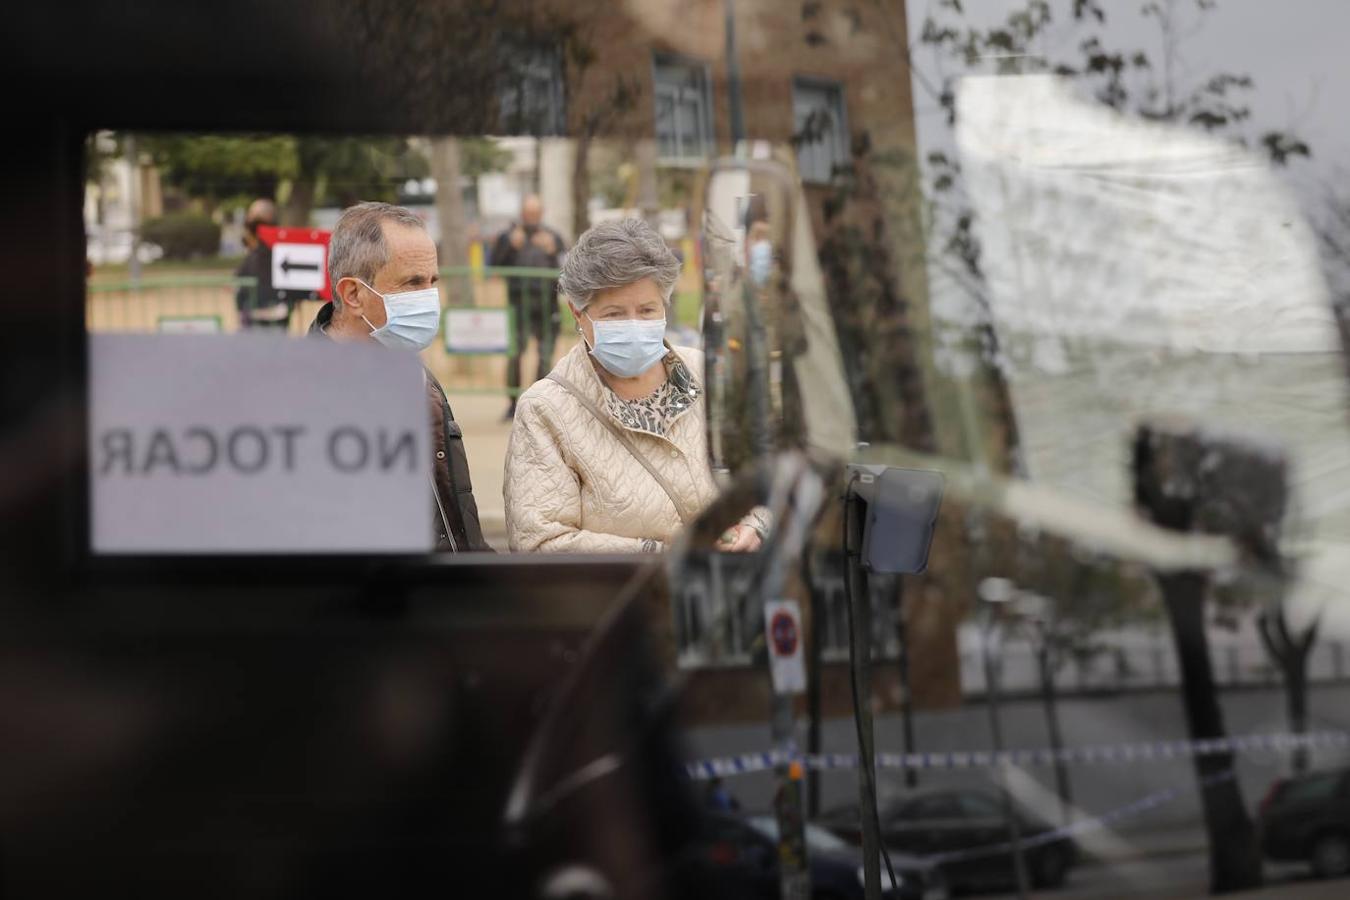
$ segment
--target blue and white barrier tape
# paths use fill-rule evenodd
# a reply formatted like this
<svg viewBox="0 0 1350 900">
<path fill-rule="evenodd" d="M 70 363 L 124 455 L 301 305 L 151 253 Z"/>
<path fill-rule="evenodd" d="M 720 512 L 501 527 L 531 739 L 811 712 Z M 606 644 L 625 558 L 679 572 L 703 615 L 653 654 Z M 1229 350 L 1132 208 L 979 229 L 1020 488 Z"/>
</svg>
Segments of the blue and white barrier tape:
<svg viewBox="0 0 1350 900">
<path fill-rule="evenodd" d="M 1182 740 L 1114 745 L 1093 745 L 1073 747 L 1011 750 L 997 753 L 990 751 L 945 751 L 905 754 L 877 753 L 877 768 L 922 770 L 987 768 L 1002 764 L 1028 766 L 1112 764 L 1163 761 L 1227 753 L 1284 752 L 1298 748 L 1350 748 L 1350 731 L 1330 731 L 1304 734 L 1256 734 L 1195 741 Z M 857 768 L 856 754 L 793 755 L 780 752 L 761 752 L 695 761 L 686 766 L 691 779 L 702 780 L 767 771 L 796 759 L 812 770 L 821 771 Z"/>
</svg>

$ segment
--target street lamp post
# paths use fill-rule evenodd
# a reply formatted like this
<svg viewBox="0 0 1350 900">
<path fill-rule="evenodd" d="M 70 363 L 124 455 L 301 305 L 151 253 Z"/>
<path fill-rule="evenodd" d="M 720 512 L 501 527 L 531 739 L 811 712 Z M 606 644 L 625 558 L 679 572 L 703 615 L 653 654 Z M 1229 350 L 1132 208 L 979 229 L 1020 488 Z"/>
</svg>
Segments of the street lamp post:
<svg viewBox="0 0 1350 900">
<path fill-rule="evenodd" d="M 1021 596 L 1034 604 L 1036 612 L 1026 617 L 1026 621 L 1031 625 L 1034 635 L 1038 672 L 1050 746 L 1054 756 L 1054 768 L 1057 792 L 1060 800 L 1061 824 L 1066 826 L 1070 823 L 1072 800 L 1067 768 L 1059 753 L 1062 747 L 1062 738 L 1057 708 L 1057 698 L 1053 662 L 1051 658 L 1051 626 L 1048 620 L 1048 601 L 1041 595 L 1031 592 L 1023 592 Z"/>
<path fill-rule="evenodd" d="M 987 604 L 981 632 L 981 643 L 987 705 L 989 710 L 992 746 L 1006 823 L 1011 841 L 1018 898 L 1023 900 L 1027 897 L 1028 881 L 1021 843 L 1020 824 L 1011 798 L 1006 769 L 1006 763 L 1002 758 L 1003 746 L 998 705 L 1002 631 L 995 620 L 1001 607 L 1014 599 L 1017 593 L 1011 582 L 1001 578 L 986 578 L 979 584 L 978 595 Z M 993 642 L 997 634 L 998 643 Z"/>
</svg>

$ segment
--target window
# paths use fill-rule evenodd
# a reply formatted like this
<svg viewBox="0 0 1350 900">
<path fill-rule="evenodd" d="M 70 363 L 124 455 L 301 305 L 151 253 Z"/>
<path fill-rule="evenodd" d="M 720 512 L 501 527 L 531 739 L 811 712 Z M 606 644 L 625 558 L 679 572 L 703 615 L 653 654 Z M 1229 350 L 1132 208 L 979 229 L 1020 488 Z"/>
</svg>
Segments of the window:
<svg viewBox="0 0 1350 900">
<path fill-rule="evenodd" d="M 838 168 L 849 161 L 849 144 L 842 89 L 837 83 L 798 78 L 793 85 L 794 139 L 797 149 L 801 177 L 808 182 L 829 182 Z"/>
<path fill-rule="evenodd" d="M 962 811 L 955 797 L 947 794 L 938 794 L 919 798 L 908 804 L 897 818 L 902 821 L 909 820 L 953 819 L 961 817 Z"/>
<path fill-rule="evenodd" d="M 668 161 L 703 160 L 713 151 L 713 137 L 708 74 L 704 64 L 657 56 L 654 63 L 654 78 L 655 130 L 659 157 Z"/>
<path fill-rule="evenodd" d="M 508 41 L 508 54 L 511 61 L 504 74 L 499 94 L 501 127 L 507 133 L 540 136 L 565 134 L 566 128 L 562 58 L 558 47 L 545 44 Z"/>
<path fill-rule="evenodd" d="M 1340 772 L 1314 775 L 1288 783 L 1277 797 L 1280 804 L 1289 804 L 1322 801 L 1333 796 L 1342 777 Z"/>
<path fill-rule="evenodd" d="M 965 818 L 1002 818 L 1005 814 L 999 802 L 993 798 L 979 793 L 964 793 L 958 796 Z"/>
</svg>

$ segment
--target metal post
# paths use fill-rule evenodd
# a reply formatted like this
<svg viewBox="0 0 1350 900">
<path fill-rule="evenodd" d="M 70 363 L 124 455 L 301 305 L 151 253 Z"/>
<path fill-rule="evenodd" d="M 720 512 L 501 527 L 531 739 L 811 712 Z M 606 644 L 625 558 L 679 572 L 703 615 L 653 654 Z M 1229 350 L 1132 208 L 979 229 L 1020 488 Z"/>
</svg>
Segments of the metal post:
<svg viewBox="0 0 1350 900">
<path fill-rule="evenodd" d="M 1067 826 L 1071 818 L 1071 794 L 1067 768 L 1059 754 L 1063 744 L 1057 712 L 1057 698 L 1053 672 L 1050 663 L 1050 654 L 1048 641 L 1043 633 L 1039 637 L 1037 652 L 1044 706 L 1050 746 L 1055 755 L 1054 769 L 1061 810 L 1061 824 Z"/>
<path fill-rule="evenodd" d="M 139 250 L 141 231 L 139 194 L 140 190 L 140 173 L 135 135 L 127 134 L 125 141 L 125 156 L 129 169 L 129 179 L 127 200 L 130 225 L 130 256 L 128 262 L 128 272 L 130 283 L 134 286 L 139 286 L 141 275 L 141 267 L 139 257 Z"/>
<path fill-rule="evenodd" d="M 1020 827 L 1009 789 L 1005 763 L 1001 758 L 1003 747 L 998 703 L 999 689 L 999 678 L 998 669 L 1001 662 L 994 659 L 990 649 L 991 637 L 994 631 L 993 612 L 992 607 L 987 614 L 982 643 L 987 708 L 989 712 L 992 747 L 997 763 L 996 767 L 1013 856 L 1018 899 L 1023 900 L 1027 897 L 1028 883 L 1025 861 L 1022 853 Z"/>
<path fill-rule="evenodd" d="M 906 755 L 913 753 L 915 749 L 913 721 L 913 705 L 912 701 L 909 664 L 909 652 L 904 607 L 904 597 L 903 578 L 897 574 L 893 579 L 894 601 L 898 646 L 898 663 L 901 693 L 901 707 L 903 750 Z M 904 769 L 904 780 L 907 788 L 914 788 L 918 785 L 917 770 L 907 765 Z"/>
<path fill-rule="evenodd" d="M 780 900 L 809 900 L 811 886 L 805 839 L 805 820 L 803 815 L 802 764 L 796 759 L 797 747 L 794 735 L 793 704 L 791 695 L 775 693 L 772 712 L 772 739 L 774 748 L 789 759 L 777 765 L 774 807 L 779 833 Z"/>
<path fill-rule="evenodd" d="M 811 632 L 808 646 L 807 677 L 808 733 L 807 741 L 808 753 L 814 756 L 820 754 L 822 739 L 821 731 L 822 719 L 821 674 L 826 614 L 823 592 L 817 585 L 813 577 L 810 551 L 803 554 L 803 580 L 810 598 Z M 820 773 L 814 769 L 807 775 L 808 817 L 815 818 L 820 813 Z"/>
<path fill-rule="evenodd" d="M 851 631 L 850 673 L 853 682 L 859 746 L 859 813 L 863 855 L 864 889 L 867 900 L 881 900 L 880 866 L 880 839 L 878 823 L 872 812 L 876 809 L 874 741 L 870 677 L 871 618 L 870 599 L 862 582 L 860 552 L 862 532 L 861 504 L 850 494 L 845 503 L 846 555 L 845 574 Z"/>
</svg>

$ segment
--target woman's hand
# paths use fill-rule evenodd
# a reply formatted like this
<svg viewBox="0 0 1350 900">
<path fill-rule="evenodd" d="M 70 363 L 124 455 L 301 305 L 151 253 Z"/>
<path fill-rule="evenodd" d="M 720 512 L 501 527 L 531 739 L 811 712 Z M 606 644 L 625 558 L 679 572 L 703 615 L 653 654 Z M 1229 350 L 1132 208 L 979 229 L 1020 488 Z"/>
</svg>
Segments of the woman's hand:
<svg viewBox="0 0 1350 900">
<path fill-rule="evenodd" d="M 753 552 L 759 550 L 762 543 L 758 533 L 755 529 L 745 525 L 736 525 L 726 531 L 718 542 L 717 549 L 724 552 Z"/>
</svg>

